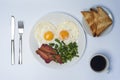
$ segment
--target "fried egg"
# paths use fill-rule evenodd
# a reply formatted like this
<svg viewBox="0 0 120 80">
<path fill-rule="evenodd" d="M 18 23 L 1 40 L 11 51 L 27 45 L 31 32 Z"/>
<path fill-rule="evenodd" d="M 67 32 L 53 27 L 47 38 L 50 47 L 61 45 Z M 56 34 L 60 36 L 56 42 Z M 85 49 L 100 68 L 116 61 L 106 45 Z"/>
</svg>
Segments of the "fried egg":
<svg viewBox="0 0 120 80">
<path fill-rule="evenodd" d="M 78 27 L 74 22 L 70 21 L 66 21 L 62 23 L 57 26 L 57 33 L 58 39 L 59 39 L 63 41 L 67 44 L 71 42 L 75 42 L 78 38 L 79 34 L 79 28 Z"/>
<path fill-rule="evenodd" d="M 48 22 L 39 22 L 41 23 L 37 24 L 34 32 L 35 38 L 39 43 L 47 43 L 54 42 L 54 40 L 56 36 L 56 28 L 52 23 Z"/>
</svg>

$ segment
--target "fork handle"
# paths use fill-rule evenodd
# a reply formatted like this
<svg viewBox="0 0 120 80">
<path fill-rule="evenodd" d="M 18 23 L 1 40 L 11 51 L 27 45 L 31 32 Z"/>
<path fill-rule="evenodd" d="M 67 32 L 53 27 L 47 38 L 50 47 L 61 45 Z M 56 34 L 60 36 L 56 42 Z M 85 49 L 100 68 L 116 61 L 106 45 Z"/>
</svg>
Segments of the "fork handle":
<svg viewBox="0 0 120 80">
<path fill-rule="evenodd" d="M 20 35 L 19 42 L 19 59 L 18 64 L 22 64 L 22 35 Z"/>
</svg>

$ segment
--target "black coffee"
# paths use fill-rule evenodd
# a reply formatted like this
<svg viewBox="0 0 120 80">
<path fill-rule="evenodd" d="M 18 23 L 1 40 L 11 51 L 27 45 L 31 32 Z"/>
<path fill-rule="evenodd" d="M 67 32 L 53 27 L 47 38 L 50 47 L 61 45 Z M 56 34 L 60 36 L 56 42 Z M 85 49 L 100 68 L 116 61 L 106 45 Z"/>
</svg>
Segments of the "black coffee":
<svg viewBox="0 0 120 80">
<path fill-rule="evenodd" d="M 99 72 L 100 71 L 104 70 L 106 66 L 107 63 L 105 58 L 103 56 L 99 55 L 95 56 L 91 59 L 90 65 L 92 69 Z"/>
</svg>

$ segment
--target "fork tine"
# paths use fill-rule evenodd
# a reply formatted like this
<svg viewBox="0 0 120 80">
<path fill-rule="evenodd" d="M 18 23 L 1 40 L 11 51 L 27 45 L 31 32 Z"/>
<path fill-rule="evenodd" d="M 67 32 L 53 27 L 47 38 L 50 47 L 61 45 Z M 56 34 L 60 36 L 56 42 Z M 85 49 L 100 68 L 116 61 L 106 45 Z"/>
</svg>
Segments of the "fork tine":
<svg viewBox="0 0 120 80">
<path fill-rule="evenodd" d="M 18 28 L 24 28 L 23 21 L 18 21 Z"/>
<path fill-rule="evenodd" d="M 24 24 L 23 21 L 18 21 L 18 26 L 19 34 L 21 34 L 22 36 L 24 28 Z"/>
</svg>

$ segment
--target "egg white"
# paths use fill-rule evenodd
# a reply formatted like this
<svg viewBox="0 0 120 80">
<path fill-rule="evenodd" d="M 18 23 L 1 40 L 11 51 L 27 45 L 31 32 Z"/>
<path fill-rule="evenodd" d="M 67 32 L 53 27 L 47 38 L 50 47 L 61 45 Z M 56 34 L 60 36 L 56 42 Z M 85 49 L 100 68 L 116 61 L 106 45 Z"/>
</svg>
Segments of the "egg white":
<svg viewBox="0 0 120 80">
<path fill-rule="evenodd" d="M 41 44 L 45 43 L 49 43 L 54 42 L 54 40 L 56 37 L 56 28 L 52 23 L 48 22 L 41 22 L 37 24 L 34 31 L 35 38 L 38 42 L 39 44 L 43 43 Z M 48 41 L 44 39 L 44 35 L 47 31 L 51 31 L 54 35 L 54 38 L 52 40 Z"/>
<path fill-rule="evenodd" d="M 59 40 L 63 40 L 60 38 L 60 33 L 62 30 L 66 30 L 69 34 L 69 37 L 63 41 L 67 44 L 68 44 L 68 43 L 77 41 L 79 36 L 79 28 L 78 27 L 74 22 L 70 21 L 66 21 L 62 23 L 57 26 L 57 35 Z"/>
</svg>

